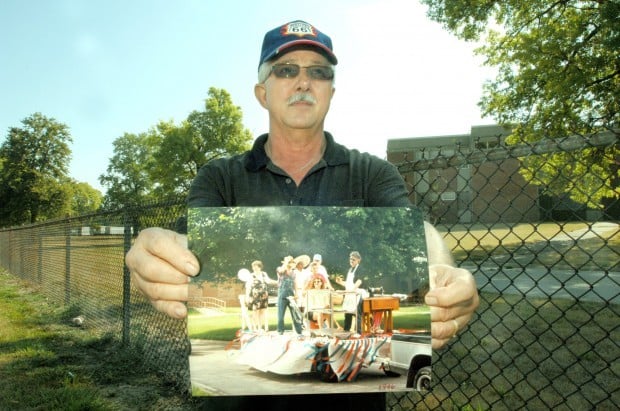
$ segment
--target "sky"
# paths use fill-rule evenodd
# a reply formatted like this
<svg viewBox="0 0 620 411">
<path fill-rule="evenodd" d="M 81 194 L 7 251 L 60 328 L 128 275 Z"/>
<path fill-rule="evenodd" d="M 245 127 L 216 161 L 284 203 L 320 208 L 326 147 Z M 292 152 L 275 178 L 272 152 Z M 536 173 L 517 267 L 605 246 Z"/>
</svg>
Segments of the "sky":
<svg viewBox="0 0 620 411">
<path fill-rule="evenodd" d="M 420 137 L 469 133 L 472 126 L 493 123 L 492 119 L 482 117 L 478 106 L 484 81 L 492 78 L 490 69 L 482 66 L 482 58 L 474 54 L 475 45 L 457 39 L 426 16 L 426 7 L 414 0 L 336 0 L 321 3 L 284 1 L 154 0 L 3 0 L 0 4 L 0 143 L 5 141 L 9 128 L 22 126 L 22 121 L 37 111 L 68 126 L 72 137 L 72 158 L 69 169 L 71 177 L 105 192 L 99 181 L 113 154 L 113 141 L 125 134 L 146 132 L 161 121 L 181 122 L 194 110 L 202 111 L 210 87 L 228 90 L 234 104 L 242 109 L 244 126 L 256 137 L 268 130 L 267 112 L 256 101 L 253 91 L 264 33 L 291 20 L 304 19 L 332 38 L 334 51 L 339 60 L 336 72 L 336 92 L 324 126 L 339 143 L 386 158 L 388 139 Z"/>
</svg>

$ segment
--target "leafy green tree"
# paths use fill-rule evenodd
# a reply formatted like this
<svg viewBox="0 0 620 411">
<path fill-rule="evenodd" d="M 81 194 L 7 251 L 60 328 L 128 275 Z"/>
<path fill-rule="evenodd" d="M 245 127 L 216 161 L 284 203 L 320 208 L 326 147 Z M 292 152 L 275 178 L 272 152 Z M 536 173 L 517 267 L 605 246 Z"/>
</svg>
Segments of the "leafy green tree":
<svg viewBox="0 0 620 411">
<path fill-rule="evenodd" d="M 90 184 L 83 182 L 72 181 L 68 183 L 71 188 L 71 210 L 73 215 L 81 215 L 96 212 L 100 207 L 102 205 L 103 197 L 100 191 L 94 188 Z"/>
<path fill-rule="evenodd" d="M 230 208 L 191 208 L 188 213 L 189 221 L 188 230 L 191 250 L 202 260 L 203 269 L 197 281 L 223 281 L 234 277 L 240 268 L 249 266 L 250 262 L 256 259 L 262 260 L 266 270 L 272 272 L 286 255 L 297 256 L 303 254 L 321 253 L 330 273 L 345 275 L 349 267 L 348 254 L 355 249 L 362 254 L 365 274 L 364 283 L 366 287 L 392 284 L 392 292 L 405 290 L 411 291 L 402 284 L 416 274 L 422 284 L 428 281 L 425 269 L 427 252 L 421 213 L 414 209 L 406 208 L 280 207 L 235 207 Z"/>
<path fill-rule="evenodd" d="M 105 209 L 110 209 L 141 204 L 153 200 L 153 192 L 155 184 L 151 178 L 150 170 L 154 163 L 154 155 L 161 146 L 162 137 L 154 128 L 147 133 L 135 134 L 127 133 L 113 141 L 113 153 L 105 174 L 100 175 L 99 180 L 102 185 L 107 188 L 104 204 Z"/>
<path fill-rule="evenodd" d="M 62 216 L 70 211 L 70 190 L 65 184 L 68 180 L 67 170 L 71 155 L 69 144 L 72 140 L 67 126 L 39 113 L 35 113 L 22 121 L 23 126 L 10 128 L 6 139 L 0 147 L 0 162 L 2 166 L 2 173 L 0 177 L 0 224 L 5 225 L 31 223 Z"/>
<path fill-rule="evenodd" d="M 151 174 L 153 181 L 157 182 L 156 191 L 161 195 L 168 195 L 172 193 L 184 195 L 188 193 L 191 182 L 197 174 L 199 168 L 212 159 L 242 152 L 248 149 L 252 136 L 250 132 L 243 127 L 241 109 L 233 104 L 229 93 L 225 90 L 212 87 L 209 91 L 204 111 L 193 111 L 183 123 L 178 127 L 171 123 L 160 123 L 157 128 L 162 137 L 161 144 L 158 151 L 154 153 L 154 162 Z"/>
<path fill-rule="evenodd" d="M 543 139 L 560 138 L 576 135 L 585 137 L 604 132 L 620 135 L 620 37 L 620 2 L 600 0 L 579 1 L 559 0 L 522 1 L 518 0 L 477 0 L 465 2 L 458 0 L 421 0 L 429 7 L 428 15 L 460 38 L 471 41 L 484 40 L 477 53 L 486 57 L 486 65 L 497 68 L 497 78 L 486 84 L 480 105 L 485 115 L 491 115 L 502 125 L 513 126 L 512 135 L 507 139 L 508 143 L 534 143 Z M 620 148 L 617 143 L 603 147 L 585 148 L 580 155 L 559 153 L 523 158 L 523 174 L 528 181 L 545 187 L 549 194 L 568 193 L 572 199 L 592 207 L 600 207 L 605 198 L 620 198 L 618 185 Z"/>
<path fill-rule="evenodd" d="M 127 134 L 114 141 L 114 154 L 110 161 L 106 173 L 100 176 L 99 181 L 108 188 L 104 202 L 106 208 L 110 208 L 141 204 L 166 198 L 182 196 L 187 194 L 189 187 L 199 168 L 209 160 L 219 157 L 234 154 L 247 150 L 252 137 L 250 132 L 243 128 L 241 109 L 233 105 L 229 93 L 221 89 L 211 88 L 205 104 L 205 111 L 194 111 L 178 126 L 171 122 L 160 122 L 147 133 L 137 135 Z"/>
</svg>

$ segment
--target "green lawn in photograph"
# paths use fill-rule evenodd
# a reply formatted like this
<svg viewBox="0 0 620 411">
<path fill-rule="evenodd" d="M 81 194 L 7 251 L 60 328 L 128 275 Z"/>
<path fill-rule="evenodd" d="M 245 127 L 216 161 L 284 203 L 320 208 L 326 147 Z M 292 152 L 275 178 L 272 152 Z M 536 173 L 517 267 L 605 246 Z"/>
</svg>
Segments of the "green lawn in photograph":
<svg viewBox="0 0 620 411">
<path fill-rule="evenodd" d="M 190 338 L 214 340 L 229 341 L 235 339 L 236 333 L 240 330 L 241 322 L 241 310 L 237 307 L 228 307 L 222 310 L 220 315 L 214 314 L 204 315 L 195 310 L 191 309 L 189 314 L 191 318 L 188 322 L 188 333 Z M 423 305 L 415 306 L 401 306 L 399 310 L 393 311 L 394 329 L 414 330 L 427 329 L 430 325 L 430 311 L 428 307 Z M 277 307 L 269 307 L 268 310 L 270 331 L 276 330 L 277 324 Z M 285 329 L 291 329 L 292 324 L 288 310 L 285 315 Z M 342 324 L 343 321 L 342 314 L 337 314 L 337 320 Z"/>
</svg>

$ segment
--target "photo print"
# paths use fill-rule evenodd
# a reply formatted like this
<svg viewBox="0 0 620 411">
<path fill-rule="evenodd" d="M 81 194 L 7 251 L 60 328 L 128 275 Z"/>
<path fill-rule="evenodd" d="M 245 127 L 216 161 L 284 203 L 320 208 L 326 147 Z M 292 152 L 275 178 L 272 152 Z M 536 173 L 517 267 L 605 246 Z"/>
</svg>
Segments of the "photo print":
<svg viewBox="0 0 620 411">
<path fill-rule="evenodd" d="M 431 375 L 430 308 L 424 304 L 424 296 L 429 288 L 427 249 L 422 215 L 416 208 L 294 207 L 210 207 L 188 209 L 188 244 L 201 263 L 201 273 L 191 280 L 188 304 L 188 334 L 191 342 L 190 369 L 193 396 L 278 395 L 404 391 L 429 389 Z"/>
</svg>

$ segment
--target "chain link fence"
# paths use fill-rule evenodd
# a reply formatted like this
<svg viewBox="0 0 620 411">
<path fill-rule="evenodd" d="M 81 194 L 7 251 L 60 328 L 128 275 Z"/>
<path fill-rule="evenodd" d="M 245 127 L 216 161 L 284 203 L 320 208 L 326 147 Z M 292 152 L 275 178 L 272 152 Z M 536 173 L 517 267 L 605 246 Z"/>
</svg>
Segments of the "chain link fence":
<svg viewBox="0 0 620 411">
<path fill-rule="evenodd" d="M 188 358 L 190 347 L 186 334 L 186 322 L 172 319 L 154 310 L 149 302 L 134 288 L 130 286 L 130 275 L 124 263 L 124 257 L 140 229 L 152 226 L 174 229 L 177 220 L 185 214 L 185 198 L 111 212 L 80 216 L 36 225 L 0 230 L 0 265 L 13 274 L 36 285 L 45 296 L 55 303 L 64 305 L 67 309 L 66 317 L 84 316 L 83 327 L 94 335 L 112 335 L 140 356 L 168 381 L 183 391 L 189 390 L 189 373 Z"/>
<path fill-rule="evenodd" d="M 458 265 L 469 269 L 475 276 L 481 296 L 481 305 L 467 329 L 445 349 L 433 355 L 433 392 L 388 395 L 390 410 L 410 409 L 421 404 L 428 409 L 615 409 L 619 403 L 620 261 L 619 201 L 609 199 L 601 209 L 592 210 L 564 196 L 554 197 L 547 194 L 554 180 L 533 180 L 537 184 L 528 183 L 521 174 L 522 159 L 541 160 L 543 156 L 562 154 L 567 166 L 588 168 L 583 151 L 594 148 L 601 155 L 615 156 L 616 169 L 610 173 L 618 175 L 618 133 L 605 133 L 588 138 L 576 136 L 560 140 L 544 140 L 536 144 L 509 146 L 503 144 L 507 131 L 491 125 L 472 130 L 471 135 L 392 141 L 388 151 L 389 159 L 397 165 L 410 187 L 412 200 L 444 234 Z M 618 192 L 618 178 L 610 180 Z M 600 185 L 611 184 L 604 180 L 597 180 Z"/>
<path fill-rule="evenodd" d="M 444 234 L 458 264 L 475 274 L 482 302 L 468 327 L 444 349 L 433 354 L 433 380 L 431 392 L 387 393 L 388 410 L 431 409 L 615 409 L 620 402 L 620 238 L 618 200 L 610 199 L 602 209 L 590 210 L 565 198 L 544 196 L 545 186 L 528 184 L 520 174 L 520 157 L 542 155 L 537 147 L 503 147 L 500 141 L 489 150 L 489 140 L 455 144 L 453 138 L 450 146 L 413 147 L 401 144 L 390 149 L 388 158 L 398 166 L 410 188 L 412 200 Z M 185 322 L 174 320 L 156 312 L 145 299 L 130 286 L 129 274 L 124 266 L 124 255 L 139 229 L 151 226 L 172 228 L 185 211 L 183 198 L 163 203 L 9 229 L 0 230 L 0 264 L 11 273 L 37 285 L 48 298 L 66 306 L 71 315 L 84 315 L 86 327 L 93 333 L 114 334 L 182 391 L 189 390 L 188 354 L 190 349 Z M 585 144 L 546 145 L 546 152 L 563 152 L 578 161 Z M 617 138 L 595 142 L 601 148 L 617 147 Z"/>
</svg>

